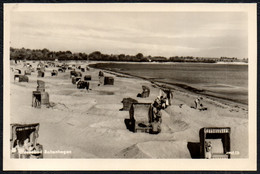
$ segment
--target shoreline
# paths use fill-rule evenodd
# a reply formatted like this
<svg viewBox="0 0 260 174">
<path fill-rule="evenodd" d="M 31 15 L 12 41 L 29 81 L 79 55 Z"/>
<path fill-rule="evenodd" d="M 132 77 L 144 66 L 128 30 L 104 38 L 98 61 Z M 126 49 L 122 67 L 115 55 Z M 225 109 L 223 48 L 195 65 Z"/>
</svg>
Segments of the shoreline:
<svg viewBox="0 0 260 174">
<path fill-rule="evenodd" d="M 140 76 L 134 75 L 127 73 L 122 72 L 108 68 L 97 68 L 92 65 L 96 65 L 94 64 L 90 64 L 88 65 L 92 68 L 103 70 L 103 71 L 113 75 L 115 75 L 119 77 L 130 78 L 138 78 L 143 80 L 148 81 L 153 85 L 157 86 L 157 88 L 161 88 L 159 89 L 165 88 L 173 90 L 177 90 L 179 92 L 184 93 L 188 93 L 192 95 L 199 95 L 205 98 L 207 98 L 215 102 L 216 102 L 229 106 L 233 107 L 237 107 L 241 108 L 246 111 L 248 111 L 248 104 L 242 103 L 239 102 L 234 100 L 218 96 L 202 93 L 204 90 L 197 89 L 188 85 L 184 84 L 180 84 L 167 82 L 162 81 L 154 80 L 153 79 Z"/>
<path fill-rule="evenodd" d="M 248 63 L 242 62 L 217 62 L 213 63 L 203 62 L 157 62 L 159 61 L 151 62 L 139 62 L 123 61 L 89 61 L 91 64 L 106 63 L 124 64 L 211 64 L 228 65 L 244 65 L 248 66 Z M 78 62 L 84 63 L 84 61 L 80 61 Z"/>
</svg>

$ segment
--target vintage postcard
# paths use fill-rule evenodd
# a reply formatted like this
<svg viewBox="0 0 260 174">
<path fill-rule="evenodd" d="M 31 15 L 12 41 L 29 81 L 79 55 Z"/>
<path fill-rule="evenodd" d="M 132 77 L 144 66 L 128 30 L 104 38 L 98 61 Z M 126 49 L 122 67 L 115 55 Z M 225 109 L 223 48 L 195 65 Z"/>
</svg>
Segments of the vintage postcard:
<svg viewBox="0 0 260 174">
<path fill-rule="evenodd" d="M 257 80 L 256 4 L 237 3 L 226 4 L 180 4 L 176 3 L 150 4 L 140 3 L 60 4 L 6 3 L 4 7 L 4 131 L 3 170 L 10 170 L 169 170 L 256 170 L 256 94 Z"/>
</svg>

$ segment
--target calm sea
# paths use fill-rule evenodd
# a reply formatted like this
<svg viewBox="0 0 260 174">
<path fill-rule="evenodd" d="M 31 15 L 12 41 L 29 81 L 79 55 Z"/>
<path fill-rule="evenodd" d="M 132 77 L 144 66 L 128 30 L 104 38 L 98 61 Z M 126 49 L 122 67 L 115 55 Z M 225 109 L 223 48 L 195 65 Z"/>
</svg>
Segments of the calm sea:
<svg viewBox="0 0 260 174">
<path fill-rule="evenodd" d="M 198 89 L 197 92 L 208 95 L 225 99 L 245 104 L 248 104 L 248 65 L 226 64 L 201 64 L 189 63 L 167 64 L 143 64 L 109 63 L 105 64 L 98 64 L 98 68 L 105 68 L 116 71 L 126 73 L 137 76 L 145 77 L 155 81 L 161 82 L 165 82 L 171 84 L 176 84 L 180 86 L 192 87 L 187 89 Z"/>
</svg>

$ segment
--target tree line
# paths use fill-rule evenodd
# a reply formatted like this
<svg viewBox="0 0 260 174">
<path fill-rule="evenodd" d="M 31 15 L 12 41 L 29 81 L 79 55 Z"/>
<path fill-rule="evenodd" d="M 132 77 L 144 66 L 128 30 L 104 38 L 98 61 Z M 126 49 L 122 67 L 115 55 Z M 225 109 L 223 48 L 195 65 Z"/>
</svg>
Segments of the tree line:
<svg viewBox="0 0 260 174">
<path fill-rule="evenodd" d="M 104 61 L 120 61 L 143 62 L 192 62 L 197 63 L 195 62 L 214 63 L 220 61 L 238 61 L 238 59 L 236 58 L 226 58 L 228 57 L 214 58 L 196 57 L 188 56 L 185 57 L 181 56 L 176 56 L 168 58 L 161 56 L 145 56 L 141 53 L 139 53 L 135 55 L 124 55 L 126 54 L 113 55 L 103 54 L 99 51 L 95 51 L 89 54 L 83 53 L 73 53 L 70 51 L 51 51 L 45 48 L 43 49 L 36 49 L 16 48 L 12 48 L 11 46 L 10 51 L 10 59 L 13 60 L 41 60 L 52 61 L 57 60 L 57 59 L 61 61 L 72 60 L 76 60 L 81 61 L 85 60 Z"/>
</svg>

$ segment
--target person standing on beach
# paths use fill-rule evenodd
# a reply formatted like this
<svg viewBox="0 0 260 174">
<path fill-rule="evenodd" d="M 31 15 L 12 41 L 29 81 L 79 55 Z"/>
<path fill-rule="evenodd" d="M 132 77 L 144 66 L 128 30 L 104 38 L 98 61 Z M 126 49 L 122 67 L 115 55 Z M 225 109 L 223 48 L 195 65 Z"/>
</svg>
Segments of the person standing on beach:
<svg viewBox="0 0 260 174">
<path fill-rule="evenodd" d="M 195 109 L 201 109 L 202 107 L 201 100 L 203 100 L 203 98 L 202 97 L 198 97 L 194 102 L 195 102 Z"/>
<path fill-rule="evenodd" d="M 165 91 L 167 97 L 166 104 L 167 105 L 171 105 L 172 104 L 171 101 L 173 98 L 173 94 L 171 90 L 172 89 L 169 89 Z"/>
<path fill-rule="evenodd" d="M 162 118 L 161 118 L 162 116 L 160 104 L 155 101 L 151 106 L 149 112 L 149 121 L 150 125 L 152 128 L 150 132 L 150 133 L 154 134 L 158 134 L 161 130 L 161 127 L 160 126 L 162 122 Z"/>
<path fill-rule="evenodd" d="M 153 117 L 152 121 L 156 121 L 161 123 L 162 121 L 161 117 L 162 117 L 161 109 L 164 109 L 165 108 L 165 104 L 166 103 L 162 102 L 162 96 L 160 97 L 159 95 L 155 100 L 153 104 L 152 105 L 153 113 Z"/>
</svg>

